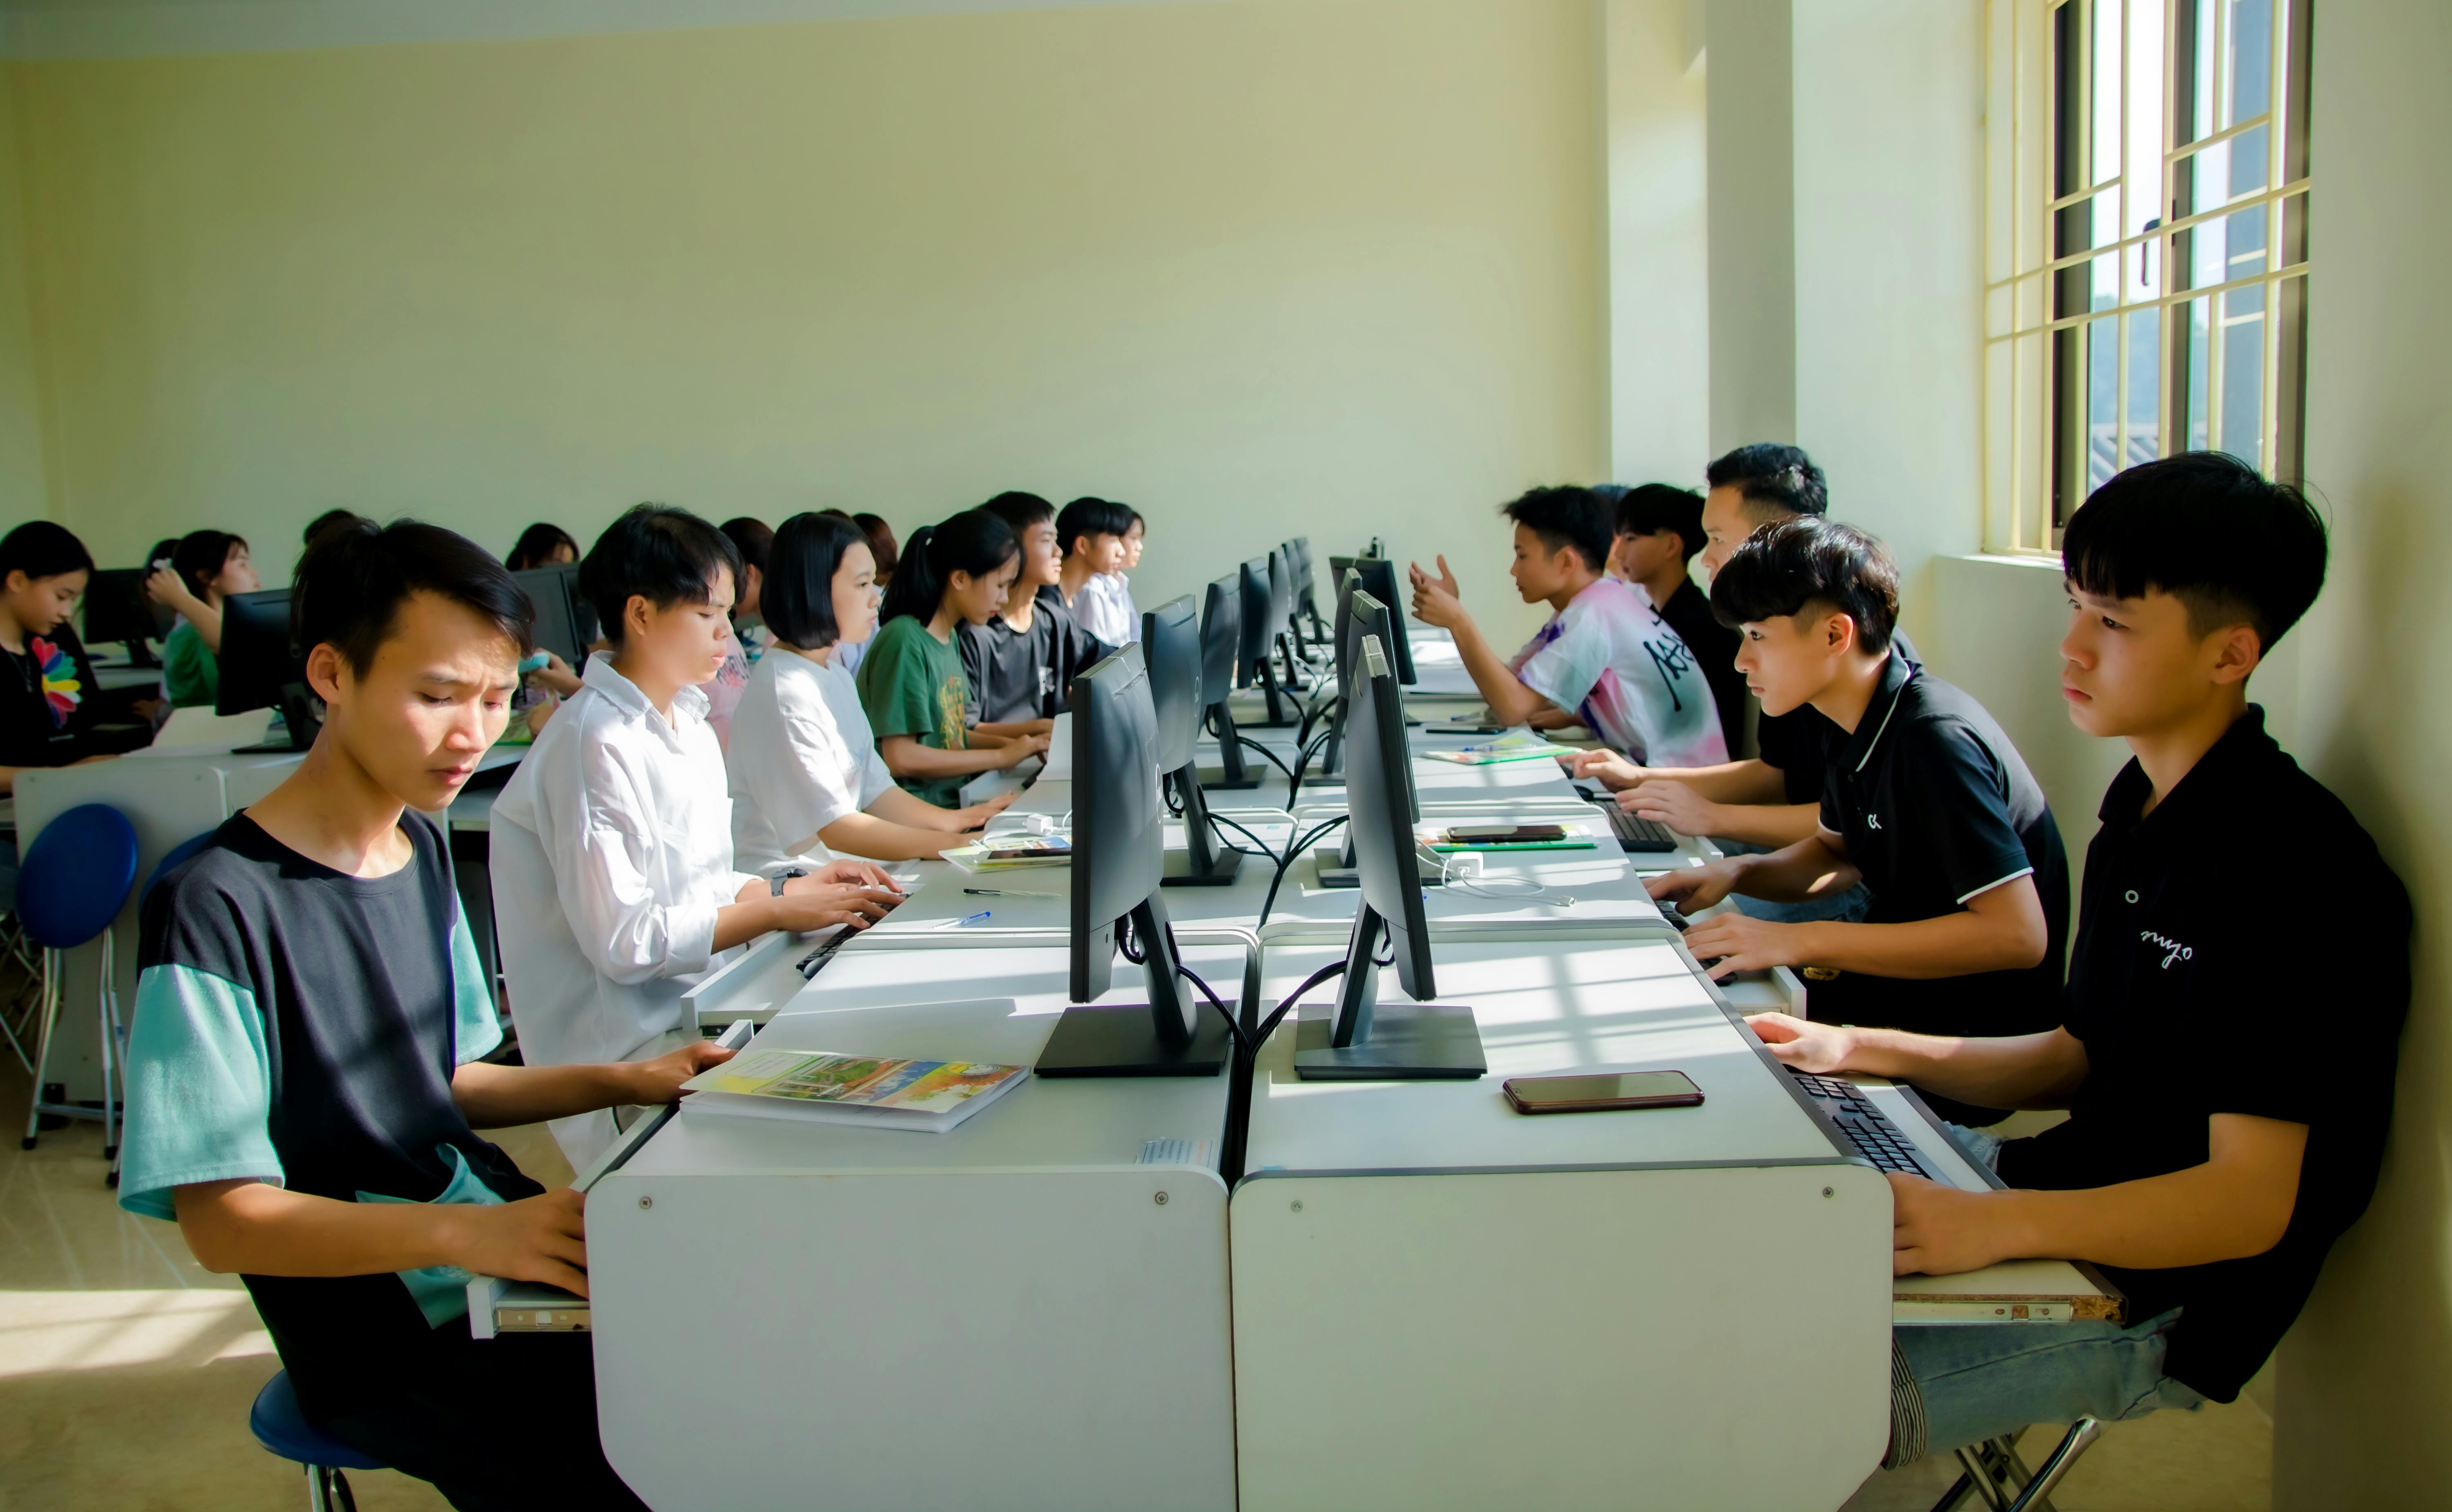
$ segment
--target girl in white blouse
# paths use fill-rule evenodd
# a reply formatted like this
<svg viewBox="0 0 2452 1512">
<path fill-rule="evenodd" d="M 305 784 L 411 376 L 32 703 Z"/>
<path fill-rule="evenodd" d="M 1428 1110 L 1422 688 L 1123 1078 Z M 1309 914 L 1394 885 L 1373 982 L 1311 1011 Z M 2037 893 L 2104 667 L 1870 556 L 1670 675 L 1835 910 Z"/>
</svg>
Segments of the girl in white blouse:
<svg viewBox="0 0 2452 1512">
<path fill-rule="evenodd" d="M 802 513 L 776 531 L 761 588 L 761 614 L 775 640 L 753 671 L 735 716 L 726 759 L 736 865 L 767 874 L 832 852 L 882 860 L 934 857 L 947 847 L 964 843 L 1013 799 L 1011 795 L 957 811 L 939 808 L 900 788 L 884 765 L 849 671 L 836 663 L 840 645 L 866 640 L 875 627 L 879 600 L 871 548 L 860 528 L 840 517 Z"/>
</svg>

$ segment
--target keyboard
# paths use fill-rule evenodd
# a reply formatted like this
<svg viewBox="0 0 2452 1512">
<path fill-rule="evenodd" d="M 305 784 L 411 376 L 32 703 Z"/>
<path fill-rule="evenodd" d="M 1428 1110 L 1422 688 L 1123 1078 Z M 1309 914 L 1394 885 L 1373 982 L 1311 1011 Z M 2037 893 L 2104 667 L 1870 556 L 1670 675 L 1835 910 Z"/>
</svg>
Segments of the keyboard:
<svg viewBox="0 0 2452 1512">
<path fill-rule="evenodd" d="M 1680 849 L 1680 842 L 1674 833 L 1657 821 L 1645 819 L 1631 814 L 1617 804 L 1613 796 L 1603 795 L 1591 800 L 1605 813 L 1612 831 L 1623 849 L 1631 853 L 1671 853 Z"/>
<path fill-rule="evenodd" d="M 1794 1078 L 1854 1148 L 1879 1170 L 1917 1175 L 1947 1183 L 1948 1179 L 1929 1166 L 1920 1152 L 1883 1111 L 1857 1086 L 1843 1079 L 1792 1071 Z"/>
<path fill-rule="evenodd" d="M 846 925 L 838 928 L 835 933 L 815 950 L 797 963 L 797 969 L 804 979 L 812 979 L 853 936 L 860 932 Z"/>
</svg>

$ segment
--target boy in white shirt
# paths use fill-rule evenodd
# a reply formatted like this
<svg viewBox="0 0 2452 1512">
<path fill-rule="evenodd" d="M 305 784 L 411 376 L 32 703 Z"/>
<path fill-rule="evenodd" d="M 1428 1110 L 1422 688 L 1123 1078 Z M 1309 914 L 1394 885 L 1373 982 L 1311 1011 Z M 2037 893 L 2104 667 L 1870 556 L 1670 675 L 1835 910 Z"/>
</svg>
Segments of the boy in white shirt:
<svg viewBox="0 0 2452 1512">
<path fill-rule="evenodd" d="M 611 651 L 589 661 L 579 692 L 547 726 L 493 807 L 490 866 L 502 954 L 524 1062 L 533 1065 L 629 1061 L 658 1052 L 665 1034 L 682 1028 L 681 992 L 735 948 L 773 929 L 806 931 L 846 923 L 864 928 L 900 898 L 881 872 L 865 862 L 833 862 L 805 876 L 775 881 L 735 870 L 725 771 L 700 684 L 715 673 L 732 642 L 728 617 L 740 565 L 735 548 L 716 528 L 683 510 L 642 504 L 616 520 L 581 563 L 580 588 L 596 607 Z M 554 1133 L 575 1167 L 594 1158 L 617 1131 L 609 1111 L 555 1120 Z"/>
</svg>

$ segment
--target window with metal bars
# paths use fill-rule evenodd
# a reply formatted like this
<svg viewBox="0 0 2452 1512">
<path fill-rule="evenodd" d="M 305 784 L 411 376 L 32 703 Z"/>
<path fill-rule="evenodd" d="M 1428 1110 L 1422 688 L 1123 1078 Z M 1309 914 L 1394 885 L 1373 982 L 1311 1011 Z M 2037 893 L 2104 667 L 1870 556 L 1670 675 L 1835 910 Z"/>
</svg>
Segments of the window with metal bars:
<svg viewBox="0 0 2452 1512">
<path fill-rule="evenodd" d="M 2093 489 L 2122 467 L 2181 450 L 2220 448 L 2293 483 L 2300 480 L 2308 233 L 2307 95 L 2309 0 L 1988 0 L 1985 376 L 1987 543 L 1995 551 L 2053 552 L 2061 525 Z"/>
</svg>

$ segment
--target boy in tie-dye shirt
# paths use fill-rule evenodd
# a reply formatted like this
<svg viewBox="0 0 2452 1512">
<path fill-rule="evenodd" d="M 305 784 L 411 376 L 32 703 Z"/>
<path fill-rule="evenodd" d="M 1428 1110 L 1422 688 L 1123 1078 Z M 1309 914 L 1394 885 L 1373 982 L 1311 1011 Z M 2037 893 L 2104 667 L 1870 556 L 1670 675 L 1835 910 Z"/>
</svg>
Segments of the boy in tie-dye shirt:
<svg viewBox="0 0 2452 1512">
<path fill-rule="evenodd" d="M 1436 578 L 1412 567 L 1414 617 L 1451 631 L 1478 691 L 1499 720 L 1553 728 L 1580 722 L 1604 741 L 1647 765 L 1715 765 L 1729 758 L 1713 696 L 1691 651 L 1638 588 L 1605 575 L 1614 523 L 1608 505 L 1586 488 L 1545 486 L 1527 493 L 1501 509 L 1514 524 L 1514 560 L 1510 572 L 1525 602 L 1548 601 L 1554 615 L 1513 658 L 1502 660 L 1459 604 L 1457 583 L 1441 556 Z"/>
</svg>

